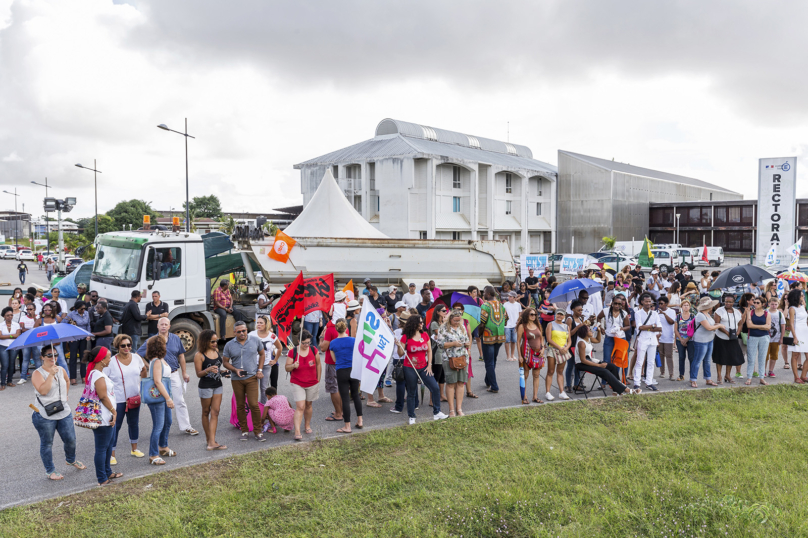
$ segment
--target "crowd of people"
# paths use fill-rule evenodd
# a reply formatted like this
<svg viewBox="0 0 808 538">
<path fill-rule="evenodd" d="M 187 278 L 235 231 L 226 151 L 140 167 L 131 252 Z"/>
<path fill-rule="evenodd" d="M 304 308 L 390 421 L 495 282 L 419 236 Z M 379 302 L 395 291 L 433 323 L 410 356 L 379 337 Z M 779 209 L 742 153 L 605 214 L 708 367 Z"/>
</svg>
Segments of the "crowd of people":
<svg viewBox="0 0 808 538">
<path fill-rule="evenodd" d="M 616 395 L 655 391 L 661 378 L 697 386 L 700 370 L 707 386 L 736 383 L 746 363 L 745 383 L 767 383 L 781 354 L 796 383 L 806 383 L 802 355 L 808 353 L 808 317 L 802 285 L 796 282 L 786 297 L 778 299 L 774 285 L 716 292 L 709 290 L 719 271 L 705 272 L 697 283 L 686 269 L 669 273 L 653 268 L 648 276 L 627 267 L 617 274 L 587 271 L 576 276 L 600 282 L 602 288 L 582 290 L 568 303 L 549 300 L 559 283 L 549 271 L 538 277 L 532 269 L 522 281 L 466 290 L 467 300 L 449 305 L 436 300 L 444 294 L 432 280 L 420 289 L 412 282 L 404 293 L 391 285 L 381 294 L 368 278 L 354 298 L 340 290 L 330 310 L 294 321 L 288 342 L 281 342 L 274 329 L 268 292 L 256 306 L 255 330 L 249 332 L 246 321 L 236 320 L 233 338 L 226 343 L 214 330 L 202 330 L 194 357 L 186 357 L 182 341 L 169 331 L 168 309 L 155 290 L 143 316 L 138 307 L 140 292 L 134 292 L 115 336 L 106 301 L 82 287 L 71 310 L 53 289 L 48 299 L 35 289 L 15 290 L 0 324 L 0 356 L 3 365 L 1 391 L 11 386 L 16 362 L 20 359 L 20 385 L 30 380 L 35 390 L 33 421 L 41 440 L 40 454 L 48 479 L 64 479 L 53 465 L 52 446 L 57 431 L 63 440 L 66 463 L 80 470 L 86 467 L 75 459 L 76 439 L 68 394 L 80 380 L 96 394 L 101 407 L 101 424 L 93 430 L 95 445 L 94 465 L 99 486 L 123 476 L 116 471 L 118 436 L 126 419 L 131 456 L 159 466 L 178 454 L 169 445 L 169 431 L 176 420 L 181 433 L 196 436 L 185 399 L 192 363 L 202 410 L 201 422 L 208 451 L 228 449 L 216 440 L 226 378 L 232 387 L 230 423 L 240 430 L 239 441 L 265 441 L 267 433 L 289 432 L 298 442 L 313 433 L 314 404 L 323 388 L 331 400 L 326 421 L 335 422 L 335 431 L 344 435 L 364 427 L 364 408 L 392 404 L 388 411 L 399 414 L 406 410 L 409 424 L 415 424 L 420 405 L 430 405 L 433 421 L 464 416 L 463 400 L 479 398 L 471 386 L 475 376 L 471 350 L 476 347 L 483 367 L 476 370 L 488 393 L 498 394 L 497 363 L 504 346 L 504 360 L 518 362 L 523 380 L 519 387 L 521 404 L 551 402 L 555 381 L 559 400 L 593 390 L 583 382 L 587 373 L 595 376 Z M 372 393 L 361 393 L 358 380 L 351 378 L 355 340 L 362 327 L 357 318 L 367 300 L 395 335 L 393 357 Z M 57 323 L 71 323 L 93 334 L 87 340 L 8 352 L 8 345 L 26 331 Z M 152 421 L 148 452 L 139 448 L 141 406 L 147 404 Z M 289 398 L 278 393 L 280 362 L 287 374 Z M 475 327 L 463 313 L 470 303 L 479 307 L 479 322 Z M 148 322 L 148 338 L 140 343 L 141 321 Z M 395 383 L 394 400 L 384 394 Z M 216 308 L 229 308 L 220 296 Z M 602 343 L 603 353 L 597 353 L 593 345 Z"/>
</svg>

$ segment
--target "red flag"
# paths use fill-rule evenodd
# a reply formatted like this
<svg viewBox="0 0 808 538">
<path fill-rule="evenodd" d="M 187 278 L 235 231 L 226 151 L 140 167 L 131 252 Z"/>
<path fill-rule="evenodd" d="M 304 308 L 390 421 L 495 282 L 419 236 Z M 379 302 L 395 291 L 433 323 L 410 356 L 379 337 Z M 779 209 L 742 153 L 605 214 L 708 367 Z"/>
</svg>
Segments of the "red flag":
<svg viewBox="0 0 808 538">
<path fill-rule="evenodd" d="M 281 341 L 285 345 L 288 339 L 294 319 L 300 318 L 309 313 L 317 310 L 328 311 L 334 301 L 334 283 L 332 274 L 304 279 L 301 273 L 287 286 L 286 290 L 273 308 L 271 315 L 278 328 L 278 335 Z"/>
<path fill-rule="evenodd" d="M 709 263 L 708 254 L 707 248 L 705 243 L 701 260 Z"/>
</svg>

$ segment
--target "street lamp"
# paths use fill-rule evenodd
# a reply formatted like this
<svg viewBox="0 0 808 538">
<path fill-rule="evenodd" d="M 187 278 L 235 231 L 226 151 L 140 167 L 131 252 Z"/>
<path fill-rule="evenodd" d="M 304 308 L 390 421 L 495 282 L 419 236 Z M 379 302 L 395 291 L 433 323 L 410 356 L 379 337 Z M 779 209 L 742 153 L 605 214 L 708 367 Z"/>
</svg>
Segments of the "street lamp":
<svg viewBox="0 0 808 538">
<path fill-rule="evenodd" d="M 81 168 L 89 170 L 94 172 L 95 198 L 95 236 L 98 237 L 98 218 L 97 195 L 97 173 L 101 173 L 97 168 L 96 160 L 94 158 L 94 164 L 93 168 L 86 167 L 80 164 L 75 164 L 75 166 Z"/>
<path fill-rule="evenodd" d="M 170 129 L 164 124 L 159 124 L 157 127 L 161 129 L 179 134 L 185 137 L 186 171 L 186 232 L 190 232 L 190 216 L 189 191 L 188 168 L 188 138 L 195 138 L 187 133 L 187 118 L 185 118 L 185 132 L 181 132 Z"/>
<path fill-rule="evenodd" d="M 678 243 L 680 242 L 679 231 L 679 221 L 681 214 L 676 213 L 678 214 L 675 215 L 676 219 L 675 238 L 674 243 Z"/>
<path fill-rule="evenodd" d="M 15 196 L 15 251 L 18 246 L 18 237 L 19 215 L 17 212 L 17 199 L 20 195 L 16 194 L 16 187 L 13 193 L 6 190 L 2 191 L 7 194 Z"/>
<path fill-rule="evenodd" d="M 50 254 L 49 231 L 49 213 L 50 212 L 46 211 L 46 217 L 45 230 L 47 245 L 47 250 Z M 33 181 L 30 183 L 37 185 L 45 187 L 46 191 L 46 199 L 48 196 L 48 191 L 49 187 L 47 177 L 45 179 L 45 183 L 43 184 Z"/>
</svg>

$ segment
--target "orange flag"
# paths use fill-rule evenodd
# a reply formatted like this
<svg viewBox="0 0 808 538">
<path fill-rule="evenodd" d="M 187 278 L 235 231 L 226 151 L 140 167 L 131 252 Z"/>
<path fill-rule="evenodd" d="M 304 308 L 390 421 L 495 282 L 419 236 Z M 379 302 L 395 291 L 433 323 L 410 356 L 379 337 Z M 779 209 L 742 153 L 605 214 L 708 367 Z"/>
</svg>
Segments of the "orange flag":
<svg viewBox="0 0 808 538">
<path fill-rule="evenodd" d="M 290 252 L 296 243 L 294 239 L 279 230 L 276 234 L 274 243 L 268 255 L 271 258 L 280 262 L 285 263 L 288 261 Z"/>
<path fill-rule="evenodd" d="M 347 284 L 342 290 L 344 292 L 350 291 L 354 293 L 354 296 L 356 293 L 352 279 Z"/>
</svg>

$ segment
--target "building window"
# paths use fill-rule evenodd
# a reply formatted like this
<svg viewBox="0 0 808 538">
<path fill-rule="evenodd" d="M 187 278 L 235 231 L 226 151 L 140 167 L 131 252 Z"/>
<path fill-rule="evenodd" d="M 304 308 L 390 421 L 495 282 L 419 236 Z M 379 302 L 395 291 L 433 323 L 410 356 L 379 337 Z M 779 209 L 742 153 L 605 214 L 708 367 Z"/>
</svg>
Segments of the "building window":
<svg viewBox="0 0 808 538">
<path fill-rule="evenodd" d="M 427 232 L 425 231 L 420 231 L 419 234 L 419 239 L 424 240 L 428 239 L 427 238 Z"/>
<path fill-rule="evenodd" d="M 536 214 L 537 216 L 541 216 L 541 203 L 536 203 Z"/>
<path fill-rule="evenodd" d="M 453 213 L 459 213 L 461 212 L 460 205 L 460 197 L 453 197 Z"/>
<path fill-rule="evenodd" d="M 461 187 L 460 173 L 461 171 L 459 166 L 453 166 L 453 188 L 460 189 Z"/>
<path fill-rule="evenodd" d="M 512 192 L 512 174 L 506 172 L 505 177 L 505 190 L 507 194 L 513 193 Z M 508 214 L 510 214 L 509 211 Z"/>
<path fill-rule="evenodd" d="M 338 173 L 339 168 L 338 165 L 333 165 L 332 168 L 332 173 L 335 178 L 339 178 Z"/>
<path fill-rule="evenodd" d="M 454 231 L 452 233 L 452 239 L 455 240 L 461 240 L 461 233 L 462 232 Z"/>
<path fill-rule="evenodd" d="M 371 190 L 376 190 L 375 179 L 375 164 L 375 162 L 368 163 L 368 171 L 370 187 Z"/>
<path fill-rule="evenodd" d="M 376 203 L 377 201 L 376 208 L 377 214 L 380 210 L 380 198 L 378 197 L 376 197 Z"/>
<path fill-rule="evenodd" d="M 510 201 L 506 201 L 505 204 L 505 214 L 507 215 L 511 215 L 512 213 L 512 202 Z"/>
</svg>

